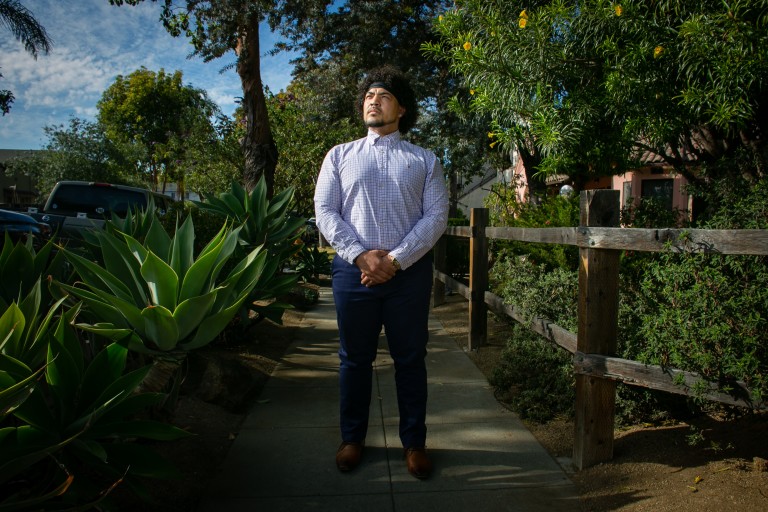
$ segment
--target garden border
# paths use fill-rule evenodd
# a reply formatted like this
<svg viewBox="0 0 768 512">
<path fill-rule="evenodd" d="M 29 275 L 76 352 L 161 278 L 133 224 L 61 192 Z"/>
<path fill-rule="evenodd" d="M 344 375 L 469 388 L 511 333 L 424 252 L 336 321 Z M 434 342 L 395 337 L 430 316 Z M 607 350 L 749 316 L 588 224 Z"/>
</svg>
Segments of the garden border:
<svg viewBox="0 0 768 512">
<path fill-rule="evenodd" d="M 675 252 L 742 255 L 768 255 L 768 229 L 727 230 L 619 228 L 619 192 L 614 190 L 592 190 L 580 192 L 580 226 L 575 228 L 501 228 L 488 226 L 488 209 L 472 208 L 469 226 L 449 227 L 435 248 L 433 306 L 445 302 L 445 284 L 469 300 L 469 350 L 475 350 L 487 342 L 487 311 L 510 317 L 572 354 L 576 379 L 576 409 L 573 463 L 579 470 L 612 459 L 616 382 L 690 396 L 705 383 L 707 391 L 702 394 L 698 390 L 696 396 L 712 401 L 759 410 L 768 410 L 768 404 L 748 402 L 750 392 L 742 381 L 736 394 L 725 393 L 695 373 L 615 357 L 618 326 L 618 279 L 619 257 L 622 250 L 654 252 L 671 251 Z M 579 246 L 578 333 L 572 333 L 543 318 L 531 318 L 518 308 L 505 304 L 501 298 L 488 291 L 488 242 L 490 238 L 527 242 Z M 469 286 L 445 274 L 447 236 L 470 238 Z"/>
</svg>

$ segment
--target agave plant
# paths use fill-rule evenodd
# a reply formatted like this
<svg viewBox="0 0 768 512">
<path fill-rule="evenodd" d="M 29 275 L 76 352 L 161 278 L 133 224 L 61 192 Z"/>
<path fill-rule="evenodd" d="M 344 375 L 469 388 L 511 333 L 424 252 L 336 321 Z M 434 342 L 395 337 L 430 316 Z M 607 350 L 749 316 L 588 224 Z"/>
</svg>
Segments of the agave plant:
<svg viewBox="0 0 768 512">
<path fill-rule="evenodd" d="M 154 356 L 156 369 L 144 384 L 147 390 L 162 391 L 189 351 L 199 348 L 213 341 L 232 319 L 252 291 L 266 265 L 267 253 L 260 247 L 255 248 L 225 274 L 225 269 L 237 245 L 239 229 L 226 224 L 195 258 L 193 249 L 194 227 L 190 216 L 177 228 L 173 237 L 169 236 L 159 223 L 152 223 L 143 244 L 128 234 L 107 230 L 91 232 L 100 247 L 102 266 L 66 249 L 64 254 L 82 280 L 75 285 L 57 283 L 61 288 L 84 302 L 90 322 L 78 323 L 79 328 L 111 339 L 124 341 L 131 350 Z"/>
<path fill-rule="evenodd" d="M 135 439 L 170 440 L 188 436 L 187 432 L 167 424 L 134 418 L 136 413 L 148 408 L 163 398 L 160 394 L 136 394 L 136 389 L 148 371 L 148 367 L 126 372 L 127 348 L 117 343 L 110 344 L 91 359 L 85 353 L 72 325 L 79 311 L 79 305 L 60 314 L 56 323 L 49 322 L 60 303 L 47 313 L 43 321 L 25 317 L 22 308 L 13 303 L 0 318 L 0 455 L 0 510 L 88 509 L 105 498 L 110 490 L 120 482 L 139 486 L 138 476 L 170 477 L 179 472 L 147 447 L 136 443 Z M 48 340 L 48 346 L 41 363 L 36 351 L 27 350 L 28 332 L 27 323 L 37 326 L 35 339 Z"/>
<path fill-rule="evenodd" d="M 54 242 L 50 240 L 37 251 L 31 241 L 12 243 L 6 234 L 6 239 L 0 252 L 0 310 L 6 310 L 11 302 L 21 302 L 24 297 L 31 293 L 33 287 L 39 286 L 39 281 L 49 275 L 63 280 L 66 276 L 66 268 L 65 261 L 60 252 L 56 250 Z M 49 294 L 47 288 L 43 288 L 39 297 L 41 303 L 47 307 L 53 300 Z"/>
<path fill-rule="evenodd" d="M 246 304 L 250 312 L 254 314 L 256 320 L 267 318 L 280 324 L 283 311 L 293 306 L 274 300 L 289 292 L 297 283 L 297 276 L 281 273 L 283 265 L 293 256 L 297 249 L 296 243 L 300 238 L 305 226 L 305 219 L 288 215 L 295 191 L 289 187 L 268 200 L 266 183 L 262 177 L 249 194 L 238 182 L 232 182 L 230 191 L 222 193 L 217 196 L 204 196 L 204 202 L 193 202 L 200 209 L 230 219 L 242 228 L 239 233 L 239 243 L 246 252 L 258 246 L 262 246 L 269 252 L 270 257 Z"/>
<path fill-rule="evenodd" d="M 321 275 L 329 275 L 331 272 L 331 260 L 327 252 L 321 250 L 315 245 L 308 247 L 305 244 L 297 255 L 298 262 L 296 266 L 296 270 L 298 274 L 303 280 L 308 282 L 313 280 L 318 281 Z"/>
<path fill-rule="evenodd" d="M 242 225 L 240 236 L 240 243 L 249 248 L 262 245 L 266 247 L 273 256 L 284 259 L 294 253 L 293 244 L 301 235 L 305 226 L 305 219 L 298 217 L 291 217 L 288 212 L 293 200 L 294 189 L 289 187 L 268 200 L 266 183 L 263 176 L 249 194 L 239 183 L 232 181 L 229 192 L 222 193 L 217 196 L 203 196 L 204 202 L 193 202 L 201 210 L 212 212 L 231 219 L 237 225 Z"/>
<path fill-rule="evenodd" d="M 145 206 L 137 205 L 126 212 L 125 217 L 121 217 L 114 212 L 110 212 L 111 216 L 104 224 L 103 228 L 114 233 L 122 232 L 128 234 L 138 240 L 143 240 L 150 230 L 153 224 L 159 221 L 157 217 L 158 212 L 156 206 L 151 196 Z M 83 237 L 94 257 L 99 257 L 99 238 L 93 233 L 102 229 L 88 229 L 83 231 Z"/>
</svg>

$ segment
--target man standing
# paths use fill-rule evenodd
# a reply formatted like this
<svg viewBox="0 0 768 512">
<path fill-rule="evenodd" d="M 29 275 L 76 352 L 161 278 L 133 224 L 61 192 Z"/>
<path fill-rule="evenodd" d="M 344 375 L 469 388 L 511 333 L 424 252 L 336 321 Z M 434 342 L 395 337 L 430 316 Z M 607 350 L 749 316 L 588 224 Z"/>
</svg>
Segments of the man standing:
<svg viewBox="0 0 768 512">
<path fill-rule="evenodd" d="M 318 228 L 337 252 L 332 267 L 332 284 L 340 336 L 340 422 L 342 442 L 336 454 L 338 470 L 349 471 L 359 465 L 367 432 L 372 386 L 372 364 L 376 357 L 379 336 L 383 326 L 394 365 L 400 423 L 399 432 L 409 473 L 418 478 L 427 478 L 433 469 L 426 452 L 426 430 L 427 376 L 425 363 L 432 275 L 431 250 L 447 226 L 448 198 L 441 165 L 434 154 L 401 138 L 415 123 L 418 113 L 416 99 L 406 76 L 393 66 L 384 66 L 368 73 L 360 85 L 357 106 L 368 129 L 367 137 L 332 148 L 325 158 L 317 182 L 314 200 Z"/>
</svg>

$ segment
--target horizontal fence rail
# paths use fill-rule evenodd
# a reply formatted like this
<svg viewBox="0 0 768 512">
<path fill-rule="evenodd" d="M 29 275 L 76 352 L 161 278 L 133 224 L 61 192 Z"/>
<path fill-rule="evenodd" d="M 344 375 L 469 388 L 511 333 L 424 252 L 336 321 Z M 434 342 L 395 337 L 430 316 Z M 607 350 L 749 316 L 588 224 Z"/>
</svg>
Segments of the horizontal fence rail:
<svg viewBox="0 0 768 512">
<path fill-rule="evenodd" d="M 535 243 L 544 243 L 577 246 L 583 248 L 627 250 L 646 252 L 658 252 L 669 251 L 674 252 L 743 255 L 768 255 L 768 231 L 755 229 L 735 230 L 612 228 L 582 228 L 525 228 L 487 227 L 484 232 L 488 238 L 510 240 Z M 471 236 L 471 231 L 462 227 L 458 229 L 453 227 L 445 233 L 457 236 Z"/>
<path fill-rule="evenodd" d="M 530 317 L 521 309 L 503 302 L 502 298 L 487 290 L 484 300 L 490 311 L 501 317 L 508 317 L 524 325 L 544 338 L 574 355 L 574 369 L 576 373 L 601 377 L 636 386 L 689 396 L 694 396 L 694 388 L 697 397 L 729 405 L 754 408 L 760 410 L 768 410 L 768 405 L 751 403 L 747 400 L 718 390 L 696 373 L 662 367 L 616 357 L 582 353 L 577 350 L 577 335 L 544 318 Z M 436 270 L 435 277 L 465 298 L 470 299 L 469 287 L 445 274 Z M 742 397 L 749 397 L 749 391 L 744 382 L 737 382 L 732 383 L 739 388 L 737 394 Z M 702 387 L 707 389 L 701 392 Z"/>
<path fill-rule="evenodd" d="M 445 273 L 445 236 L 435 250 L 435 305 L 442 303 L 444 285 L 468 299 L 470 310 L 469 349 L 476 349 L 486 341 L 487 311 L 515 320 L 573 355 L 574 372 L 577 376 L 577 421 L 573 463 L 580 469 L 612 458 L 613 414 L 616 382 L 677 394 L 698 397 L 730 405 L 768 411 L 768 404 L 752 404 L 749 399 L 750 393 L 743 381 L 732 383 L 733 393 L 724 392 L 695 373 L 610 356 L 616 343 L 615 331 L 618 308 L 618 282 L 615 277 L 606 279 L 586 270 L 591 263 L 594 268 L 618 273 L 618 251 L 698 253 L 732 255 L 768 255 L 768 230 L 649 229 L 583 225 L 575 228 L 513 228 L 487 227 L 487 210 L 473 208 L 470 226 L 454 226 L 447 228 L 445 235 L 470 239 L 470 282 L 468 286 Z M 544 243 L 576 246 L 580 248 L 579 334 L 599 339 L 596 350 L 577 335 L 546 319 L 532 317 L 519 308 L 505 303 L 501 298 L 487 290 L 487 239 L 509 240 L 532 243 Z M 582 224 L 588 224 L 589 207 L 616 209 L 610 222 L 617 223 L 618 197 L 613 190 L 582 192 Z M 592 297 L 601 296 L 614 297 L 615 310 L 608 312 L 608 321 L 599 332 L 584 325 L 590 315 L 604 315 L 603 311 L 594 314 L 597 304 L 588 312 L 590 292 Z M 581 289 L 589 286 L 589 277 L 592 281 L 592 292 Z M 479 279 L 472 274 L 478 272 L 486 274 Z M 607 331 L 613 339 L 604 340 Z M 595 283 L 602 289 L 595 293 Z M 605 211 L 601 211 L 602 218 L 607 218 Z M 481 322 L 481 326 L 471 324 Z"/>
</svg>

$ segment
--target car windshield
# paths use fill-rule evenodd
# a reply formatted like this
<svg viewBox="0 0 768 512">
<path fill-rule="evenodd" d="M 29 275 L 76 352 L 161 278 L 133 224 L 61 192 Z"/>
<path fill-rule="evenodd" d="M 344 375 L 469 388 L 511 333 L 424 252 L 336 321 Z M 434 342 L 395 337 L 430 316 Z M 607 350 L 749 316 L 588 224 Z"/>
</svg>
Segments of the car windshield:
<svg viewBox="0 0 768 512">
<path fill-rule="evenodd" d="M 80 212 L 100 215 L 113 212 L 121 216 L 125 215 L 129 209 L 137 206 L 146 207 L 146 195 L 140 192 L 112 187 L 91 185 L 87 186 L 75 185 L 62 185 L 57 189 L 51 209 L 58 213 L 69 214 Z"/>
</svg>

